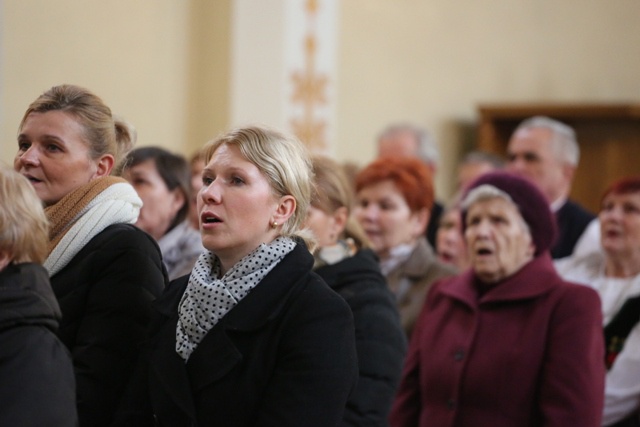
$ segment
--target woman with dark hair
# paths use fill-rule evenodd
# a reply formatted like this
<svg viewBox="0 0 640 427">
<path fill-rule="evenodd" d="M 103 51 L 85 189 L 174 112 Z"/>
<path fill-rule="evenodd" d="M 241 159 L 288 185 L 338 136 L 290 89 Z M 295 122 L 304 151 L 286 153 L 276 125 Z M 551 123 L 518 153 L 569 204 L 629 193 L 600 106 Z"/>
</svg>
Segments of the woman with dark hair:
<svg viewBox="0 0 640 427">
<path fill-rule="evenodd" d="M 581 256 L 567 258 L 556 261 L 556 266 L 560 274 L 567 280 L 583 283 L 597 291 L 601 299 L 606 351 L 604 362 L 607 370 L 603 419 L 602 426 L 631 427 L 640 425 L 639 411 L 640 407 L 640 176 L 622 178 L 613 183 L 605 192 L 602 198 L 602 206 L 599 217 L 602 250 Z"/>
<path fill-rule="evenodd" d="M 433 190 L 432 179 L 429 169 L 419 160 L 412 158 L 391 157 L 378 159 L 361 170 L 356 177 L 356 203 L 354 214 L 370 240 L 373 249 L 379 258 L 382 272 L 396 300 L 404 330 L 409 337 L 429 287 L 434 281 L 443 277 L 455 274 L 455 268 L 438 261 L 434 252 L 424 236 L 433 203 Z"/>
<path fill-rule="evenodd" d="M 485 174 L 471 184 L 462 203 L 466 239 L 471 267 L 460 275 L 438 281 L 430 290 L 411 340 L 400 387 L 390 418 L 392 427 L 540 427 L 563 426 L 598 427 L 600 423 L 604 388 L 603 343 L 598 295 L 592 289 L 563 281 L 555 271 L 549 251 L 556 234 L 555 221 L 546 199 L 534 184 L 521 177 L 501 172 Z"/>
<path fill-rule="evenodd" d="M 349 396 L 341 426 L 388 426 L 387 417 L 399 382 L 406 349 L 406 338 L 401 325 L 394 299 L 381 273 L 377 258 L 368 247 L 368 239 L 358 223 L 350 214 L 353 198 L 351 187 L 343 170 L 337 162 L 325 157 L 314 157 L 312 161 L 314 177 L 314 190 L 306 223 L 318 240 L 318 247 L 314 253 L 315 260 L 314 271 L 322 277 L 332 289 L 342 296 L 349 305 L 354 317 L 359 370 L 359 378 L 356 390 Z"/>
<path fill-rule="evenodd" d="M 136 225 L 151 235 L 158 242 L 170 280 L 190 273 L 203 248 L 199 232 L 190 226 L 188 216 L 191 197 L 191 176 L 189 167 L 185 158 L 158 147 L 144 147 L 133 150 L 129 153 L 123 175 L 133 186 L 143 203 Z"/>
<path fill-rule="evenodd" d="M 51 285 L 60 305 L 62 316 L 58 335 L 72 354 L 77 386 L 77 403 L 80 426 L 98 427 L 109 424 L 138 358 L 140 341 L 144 338 L 151 313 L 151 302 L 161 294 L 167 279 L 157 244 L 150 236 L 134 226 L 142 203 L 135 191 L 124 179 L 110 175 L 121 169 L 122 161 L 135 141 L 135 130 L 120 119 L 115 118 L 107 105 L 97 96 L 86 89 L 71 85 L 60 85 L 47 90 L 29 106 L 19 126 L 18 149 L 13 168 L 29 180 L 45 207 L 45 212 L 50 223 L 49 241 L 44 265 L 51 278 Z"/>
</svg>

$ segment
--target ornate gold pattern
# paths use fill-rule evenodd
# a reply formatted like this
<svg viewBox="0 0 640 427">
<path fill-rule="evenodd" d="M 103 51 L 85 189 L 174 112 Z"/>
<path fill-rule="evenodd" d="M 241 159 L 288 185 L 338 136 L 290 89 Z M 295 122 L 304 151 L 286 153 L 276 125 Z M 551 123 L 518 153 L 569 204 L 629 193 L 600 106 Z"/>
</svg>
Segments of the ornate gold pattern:
<svg viewBox="0 0 640 427">
<path fill-rule="evenodd" d="M 326 140 L 325 133 L 327 125 L 325 120 L 316 117 L 316 107 L 327 103 L 326 91 L 329 80 L 326 74 L 316 72 L 317 37 L 310 31 L 304 38 L 304 50 L 305 64 L 304 69 L 292 73 L 291 78 L 294 88 L 291 100 L 294 104 L 301 104 L 303 111 L 302 116 L 290 120 L 293 131 L 310 149 L 326 149 Z M 317 0 L 308 0 L 305 5 L 306 13 L 310 20 L 316 15 L 319 5 Z"/>
</svg>

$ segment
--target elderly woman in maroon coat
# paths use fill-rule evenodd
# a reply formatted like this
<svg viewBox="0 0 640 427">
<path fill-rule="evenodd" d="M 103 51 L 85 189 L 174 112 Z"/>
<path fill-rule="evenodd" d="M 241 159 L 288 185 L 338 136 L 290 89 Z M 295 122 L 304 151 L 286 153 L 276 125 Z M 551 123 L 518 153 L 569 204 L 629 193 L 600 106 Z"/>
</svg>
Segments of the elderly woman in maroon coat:
<svg viewBox="0 0 640 427">
<path fill-rule="evenodd" d="M 463 202 L 465 233 L 472 268 L 459 276 L 437 282 L 429 293 L 412 337 L 400 387 L 390 418 L 392 426 L 521 427 L 564 426 L 596 427 L 600 425 L 604 389 L 603 344 L 599 298 L 591 289 L 563 281 L 555 271 L 548 250 L 555 237 L 554 219 L 542 194 L 527 180 L 501 172 L 483 175 L 471 185 Z"/>
</svg>

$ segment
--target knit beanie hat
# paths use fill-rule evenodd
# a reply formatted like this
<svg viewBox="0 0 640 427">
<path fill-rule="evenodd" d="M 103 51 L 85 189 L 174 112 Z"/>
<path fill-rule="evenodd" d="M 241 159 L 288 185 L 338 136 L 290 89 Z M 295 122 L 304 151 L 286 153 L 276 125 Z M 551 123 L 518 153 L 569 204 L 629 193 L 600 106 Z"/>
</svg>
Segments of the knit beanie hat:
<svg viewBox="0 0 640 427">
<path fill-rule="evenodd" d="M 535 248 L 535 257 L 552 247 L 557 235 L 557 228 L 554 216 L 550 209 L 548 201 L 537 187 L 526 178 L 510 173 L 502 171 L 483 174 L 470 185 L 465 193 L 463 200 L 463 207 L 470 192 L 483 185 L 488 185 L 496 188 L 507 194 L 518 207 L 521 215 L 529 228 Z M 466 221 L 467 206 L 463 211 L 463 228 Z"/>
</svg>

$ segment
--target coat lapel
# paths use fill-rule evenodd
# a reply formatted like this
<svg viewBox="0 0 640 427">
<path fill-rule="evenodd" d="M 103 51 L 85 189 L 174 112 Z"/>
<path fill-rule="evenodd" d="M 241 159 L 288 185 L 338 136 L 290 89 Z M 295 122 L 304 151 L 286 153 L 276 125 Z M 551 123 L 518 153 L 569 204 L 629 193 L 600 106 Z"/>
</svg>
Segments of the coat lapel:
<svg viewBox="0 0 640 427">
<path fill-rule="evenodd" d="M 156 346 L 151 357 L 151 368 L 158 380 L 162 385 L 165 391 L 171 398 L 190 418 L 195 419 L 195 407 L 192 396 L 190 383 L 188 378 L 184 360 L 179 356 L 175 350 L 176 336 L 175 322 L 173 318 L 169 321 L 165 322 L 157 337 Z"/>
<path fill-rule="evenodd" d="M 311 268 L 313 264 L 313 258 L 306 248 L 298 244 L 255 288 L 220 320 L 206 335 L 193 352 L 186 366 L 189 381 L 194 392 L 223 377 L 235 367 L 244 357 L 255 357 L 255 355 L 242 354 L 235 344 L 232 337 L 237 334 L 256 330 L 263 327 L 272 319 L 278 315 L 289 299 L 288 294 L 300 289 L 293 285 L 302 278 Z M 172 339 L 175 345 L 175 329 Z"/>
</svg>

